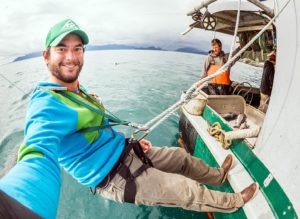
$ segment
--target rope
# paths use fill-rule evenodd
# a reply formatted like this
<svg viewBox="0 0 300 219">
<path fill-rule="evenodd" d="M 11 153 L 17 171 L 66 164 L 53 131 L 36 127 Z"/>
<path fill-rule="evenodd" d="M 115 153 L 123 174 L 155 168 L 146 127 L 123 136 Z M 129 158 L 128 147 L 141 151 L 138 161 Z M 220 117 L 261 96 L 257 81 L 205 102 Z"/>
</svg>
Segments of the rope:
<svg viewBox="0 0 300 219">
<path fill-rule="evenodd" d="M 221 123 L 216 122 L 211 126 L 208 127 L 208 133 L 215 138 L 216 138 L 217 141 L 221 142 L 223 148 L 225 149 L 229 149 L 230 145 L 231 147 L 232 141 L 230 140 L 225 140 L 225 132 L 222 128 L 220 124 Z"/>
<path fill-rule="evenodd" d="M 178 102 L 177 102 L 157 116 L 152 119 L 144 125 L 129 122 L 128 125 L 137 129 L 132 135 L 134 136 L 139 132 L 143 131 L 144 133 L 142 137 L 143 138 L 161 123 L 177 110 L 180 105 L 186 102 L 199 94 L 201 90 L 204 86 L 204 83 L 221 74 L 227 69 L 232 62 L 250 47 L 253 42 L 267 29 L 282 12 L 286 7 L 291 0 L 288 0 L 284 6 L 280 10 L 268 23 L 254 38 L 250 41 L 236 54 L 230 59 L 216 72 L 198 81 L 191 86 Z M 10 83 L 13 86 L 23 93 L 25 92 L 1 74 L 0 73 L 0 76 Z M 210 0 L 213 2 L 216 0 Z M 240 5 L 239 10 L 240 12 Z"/>
<path fill-rule="evenodd" d="M 244 52 L 249 48 L 254 41 L 258 39 L 258 37 L 262 35 L 273 23 L 275 20 L 282 12 L 286 7 L 291 0 L 288 0 L 286 3 L 274 17 L 266 24 L 264 28 L 260 31 L 238 52 L 230 59 L 216 72 L 194 83 L 187 91 L 182 97 L 181 100 L 180 100 L 170 107 L 157 116 L 146 123 L 144 127 L 149 127 L 149 130 L 144 132 L 143 136 L 140 138 L 142 138 L 149 134 L 153 129 L 151 126 L 155 127 L 169 117 L 172 113 L 176 111 L 179 106 L 188 100 L 192 99 L 193 98 L 199 94 L 201 90 L 204 86 L 204 83 L 221 74 L 228 68 L 230 64 L 234 61 Z M 133 133 L 133 135 L 134 135 L 141 131 L 142 130 L 138 130 Z"/>
<path fill-rule="evenodd" d="M 0 73 L 0 76 L 6 80 L 7 82 L 18 90 L 25 95 L 27 94 L 19 87 L 13 82 L 11 81 L 3 75 Z"/>
<path fill-rule="evenodd" d="M 234 45 L 235 45 L 235 41 L 237 34 L 238 29 L 240 20 L 240 14 L 241 0 L 239 0 L 238 3 L 238 11 L 236 20 L 237 20 L 236 22 L 234 34 L 232 43 L 229 56 L 228 59 L 231 59 L 233 51 Z"/>
<path fill-rule="evenodd" d="M 240 139 L 256 137 L 258 136 L 260 129 L 260 127 L 259 126 L 252 128 L 248 129 L 238 130 L 229 131 L 224 133 L 224 139 L 227 140 Z"/>
</svg>

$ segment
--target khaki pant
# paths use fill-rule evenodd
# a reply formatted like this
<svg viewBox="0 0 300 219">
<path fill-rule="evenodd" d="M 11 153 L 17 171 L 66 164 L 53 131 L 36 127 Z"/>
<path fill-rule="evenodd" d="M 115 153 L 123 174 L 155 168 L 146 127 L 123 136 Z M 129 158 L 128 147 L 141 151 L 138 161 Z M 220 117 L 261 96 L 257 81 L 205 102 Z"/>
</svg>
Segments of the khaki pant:
<svg viewBox="0 0 300 219">
<path fill-rule="evenodd" d="M 267 103 L 269 99 L 270 96 L 268 95 L 266 95 L 262 93 L 260 93 L 260 104 L 258 109 L 264 112 L 265 112 L 267 111 L 268 103 Z"/>
<path fill-rule="evenodd" d="M 190 210 L 201 211 L 233 212 L 244 205 L 242 198 L 240 193 L 226 193 L 207 189 L 202 183 L 212 185 L 220 184 L 222 180 L 224 173 L 223 169 L 219 168 L 212 168 L 208 166 L 201 160 L 190 155 L 183 148 L 171 148 L 167 147 L 161 148 L 154 147 L 146 154 L 152 161 L 154 168 L 149 168 L 136 178 L 137 191 L 135 200 L 135 204 L 152 205 L 158 205 L 172 207 L 178 207 Z M 125 180 L 118 174 L 107 184 L 106 188 L 97 188 L 97 192 L 104 197 L 119 202 L 124 202 L 124 196 Z M 125 162 L 129 167 L 132 173 L 143 164 L 137 156 L 131 151 Z"/>
</svg>

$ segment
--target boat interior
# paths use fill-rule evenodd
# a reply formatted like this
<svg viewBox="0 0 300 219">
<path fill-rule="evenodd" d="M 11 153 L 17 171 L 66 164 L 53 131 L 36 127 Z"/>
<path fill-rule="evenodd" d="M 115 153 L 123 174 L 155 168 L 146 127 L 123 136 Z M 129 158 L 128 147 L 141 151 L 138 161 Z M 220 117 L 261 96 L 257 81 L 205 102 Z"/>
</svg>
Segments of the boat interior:
<svg viewBox="0 0 300 219">
<path fill-rule="evenodd" d="M 230 95 L 237 95 L 243 97 L 246 103 L 256 108 L 258 108 L 260 101 L 260 89 L 256 87 L 254 87 L 248 82 L 240 82 L 242 83 L 236 82 L 232 82 L 231 87 L 229 91 Z M 206 87 L 205 86 L 202 90 L 208 95 L 208 88 Z"/>
<path fill-rule="evenodd" d="M 237 23 L 237 10 L 232 10 L 232 8 L 236 8 L 236 5 L 226 8 L 220 9 L 213 4 L 191 12 L 187 16 L 191 16 L 194 22 L 190 24 L 190 28 L 196 28 L 230 35 L 234 36 L 236 21 Z M 239 44 L 243 46 L 247 44 L 269 21 L 273 17 L 273 13 L 267 10 L 261 11 L 256 11 L 258 10 L 251 7 L 254 5 L 249 4 L 245 5 L 241 5 L 241 10 L 239 16 L 239 20 L 237 32 L 237 36 L 239 40 Z M 262 63 L 267 59 L 267 54 L 274 50 L 276 46 L 276 29 L 275 25 L 272 25 L 255 41 L 252 44 L 242 55 L 240 62 L 241 61 L 251 65 L 262 67 Z"/>
<path fill-rule="evenodd" d="M 231 126 L 233 130 L 252 129 L 260 128 L 262 127 L 265 115 L 263 112 L 249 104 L 247 104 L 243 96 L 237 95 L 209 95 L 207 98 L 207 105 L 212 108 L 215 112 L 221 116 L 223 120 Z M 258 137 L 252 137 L 248 138 L 245 138 L 251 148 L 254 148 L 257 138 Z"/>
<path fill-rule="evenodd" d="M 240 45 L 244 45 L 242 57 L 239 61 L 256 66 L 263 67 L 266 60 L 271 56 L 271 52 L 278 52 L 275 75 L 274 88 L 271 94 L 270 108 L 260 106 L 260 89 L 252 87 L 248 82 L 232 82 L 230 95 L 209 95 L 208 88 L 204 87 L 197 96 L 182 106 L 179 123 L 179 144 L 196 157 L 200 158 L 211 164 L 216 164 L 220 166 L 228 154 L 234 155 L 236 159 L 236 164 L 231 173 L 229 180 L 230 186 L 236 191 L 240 190 L 242 183 L 256 182 L 261 186 L 257 197 L 243 209 L 245 213 L 245 218 L 298 218 L 295 208 L 299 210 L 297 187 L 291 182 L 297 182 L 298 160 L 297 154 L 299 139 L 290 133 L 291 123 L 296 124 L 298 120 L 297 103 L 290 98 L 290 94 L 297 92 L 296 73 L 299 66 L 295 61 L 299 54 L 299 40 L 295 35 L 299 29 L 299 14 L 296 9 L 300 7 L 299 1 L 274 1 L 272 5 L 270 1 L 249 0 L 245 1 L 223 0 L 203 0 L 199 6 L 193 8 L 187 15 L 191 17 L 193 21 L 183 35 L 194 29 L 200 29 L 209 31 L 222 40 L 218 33 L 232 35 L 232 48 L 238 39 Z M 212 214 L 216 218 L 243 218 L 243 216 L 228 214 L 224 215 Z M 284 156 L 289 159 L 284 164 L 276 162 Z M 212 79 L 208 77 L 200 80 L 201 84 Z M 231 140 L 229 147 L 226 141 Z"/>
<path fill-rule="evenodd" d="M 230 95 L 220 95 L 222 96 L 209 95 L 208 88 L 206 87 L 202 88 L 203 93 L 203 97 L 207 98 L 207 105 L 213 109 L 234 131 L 243 130 L 249 130 L 262 127 L 265 116 L 265 112 L 263 112 L 258 109 L 260 104 L 260 88 L 254 87 L 248 82 L 232 82 L 231 87 L 229 91 Z M 197 28 L 230 35 L 234 36 L 235 32 L 235 25 L 237 21 L 237 10 L 233 10 L 229 8 L 236 8 L 236 5 L 225 8 L 217 8 L 213 4 L 208 7 L 203 7 L 193 11 L 188 14 L 194 21 L 190 26 L 190 28 Z M 267 10 L 263 10 L 263 12 L 258 12 L 257 9 L 252 9 L 248 2 L 247 5 L 241 5 L 240 17 L 236 36 L 241 47 L 247 44 L 269 21 L 273 14 Z M 254 66 L 263 67 L 264 61 L 268 59 L 268 54 L 276 49 L 276 28 L 273 23 L 257 40 L 255 40 L 251 45 L 242 55 L 240 61 Z M 248 146 L 254 149 L 257 137 L 248 137 L 243 139 L 250 145 Z M 243 10 L 245 6 L 249 10 Z"/>
</svg>

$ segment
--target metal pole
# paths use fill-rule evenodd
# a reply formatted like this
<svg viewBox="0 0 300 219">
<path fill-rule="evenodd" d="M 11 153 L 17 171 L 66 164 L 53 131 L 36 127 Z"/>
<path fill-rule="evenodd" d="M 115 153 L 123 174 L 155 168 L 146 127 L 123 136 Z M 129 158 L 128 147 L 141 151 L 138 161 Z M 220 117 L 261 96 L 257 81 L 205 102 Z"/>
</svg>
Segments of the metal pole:
<svg viewBox="0 0 300 219">
<path fill-rule="evenodd" d="M 257 0 L 247 0 L 250 2 L 260 8 L 271 18 L 275 17 L 274 16 L 274 11 L 268 7 Z"/>
</svg>

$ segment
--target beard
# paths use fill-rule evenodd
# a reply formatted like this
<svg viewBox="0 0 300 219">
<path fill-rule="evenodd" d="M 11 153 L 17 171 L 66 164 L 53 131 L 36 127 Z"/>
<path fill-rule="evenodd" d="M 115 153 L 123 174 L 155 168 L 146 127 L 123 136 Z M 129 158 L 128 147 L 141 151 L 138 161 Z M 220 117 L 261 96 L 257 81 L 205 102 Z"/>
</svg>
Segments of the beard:
<svg viewBox="0 0 300 219">
<path fill-rule="evenodd" d="M 78 61 L 71 61 L 73 62 L 68 62 L 68 64 L 71 64 L 78 68 L 72 71 L 75 71 L 75 73 L 71 74 L 64 74 L 62 71 L 62 67 L 63 67 L 65 63 L 62 62 L 58 64 L 49 63 L 48 66 L 49 69 L 52 75 L 56 78 L 63 82 L 67 83 L 71 83 L 75 82 L 78 78 L 82 68 L 83 64 Z"/>
</svg>

